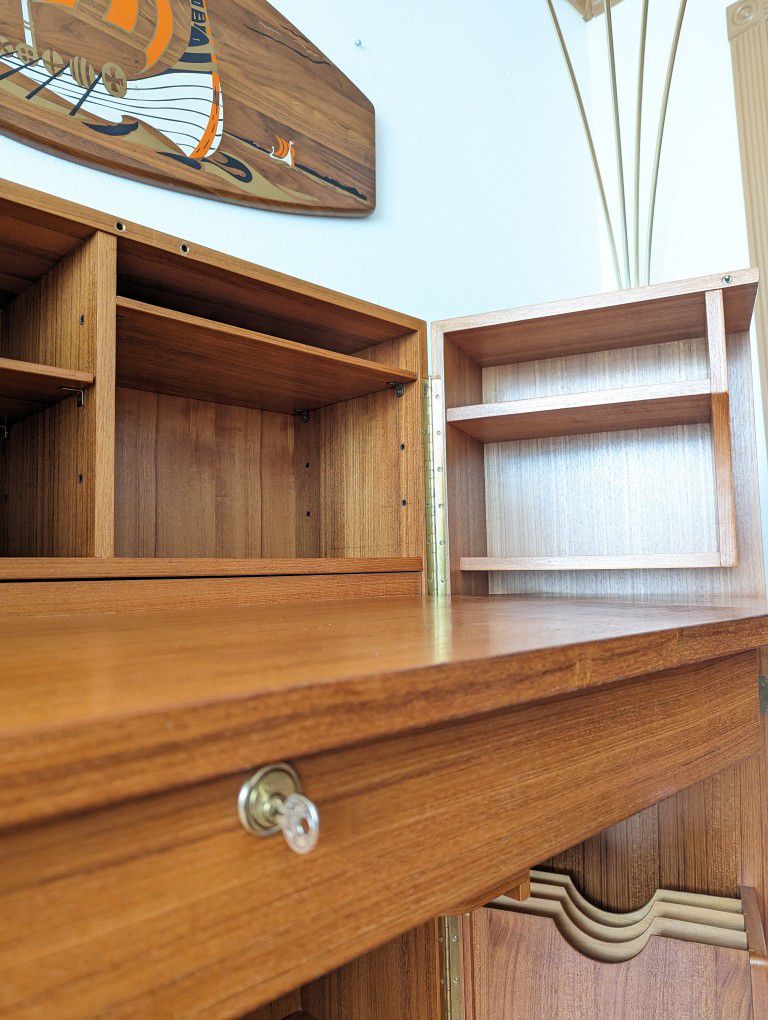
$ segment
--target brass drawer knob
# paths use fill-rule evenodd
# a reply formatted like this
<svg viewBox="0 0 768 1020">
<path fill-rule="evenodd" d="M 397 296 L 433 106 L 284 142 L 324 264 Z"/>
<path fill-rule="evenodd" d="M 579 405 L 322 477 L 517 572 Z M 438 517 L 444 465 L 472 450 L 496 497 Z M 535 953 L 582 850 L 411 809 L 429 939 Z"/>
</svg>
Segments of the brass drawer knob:
<svg viewBox="0 0 768 1020">
<path fill-rule="evenodd" d="M 282 832 L 288 846 L 297 854 L 307 854 L 313 850 L 318 841 L 320 824 L 318 811 L 314 803 L 301 793 L 301 784 L 297 773 L 289 764 L 280 762 L 263 767 L 244 783 L 240 790 L 238 798 L 238 816 L 243 826 L 249 833 L 261 836 L 269 836 Z"/>
</svg>

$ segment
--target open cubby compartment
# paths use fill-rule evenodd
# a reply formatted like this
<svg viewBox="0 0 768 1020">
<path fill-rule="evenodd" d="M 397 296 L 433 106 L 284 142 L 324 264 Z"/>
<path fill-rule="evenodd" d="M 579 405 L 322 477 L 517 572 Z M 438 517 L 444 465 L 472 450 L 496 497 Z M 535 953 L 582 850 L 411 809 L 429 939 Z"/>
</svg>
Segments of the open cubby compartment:
<svg viewBox="0 0 768 1020">
<path fill-rule="evenodd" d="M 453 592 L 562 590 L 570 587 L 557 573 L 732 568 L 737 564 L 737 520 L 732 447 L 733 393 L 736 389 L 740 428 L 754 428 L 750 415 L 744 417 L 749 364 L 748 333 L 756 291 L 757 273 L 745 272 L 439 323 L 435 329 L 434 355 L 444 394 L 447 524 Z"/>
<path fill-rule="evenodd" d="M 15 386 L 26 385 L 42 408 L 10 426 L 10 441 L 0 441 L 0 580 L 261 576 L 394 573 L 419 579 L 424 561 L 423 435 L 421 425 L 424 324 L 416 319 L 79 207 L 58 202 L 14 185 L 0 185 L 0 301 L 3 343 L 0 358 L 31 362 L 46 379 L 32 379 L 33 369 L 17 366 Z M 52 408 L 42 406 L 62 377 L 83 387 Z M 0 396 L 15 400 L 8 377 L 0 360 Z"/>
<path fill-rule="evenodd" d="M 38 262 L 41 273 L 17 293 L 4 293 L 0 313 L 0 558 L 0 565 L 16 558 L 104 556 L 111 552 L 111 526 L 108 513 L 100 512 L 100 500 L 110 492 L 112 448 L 102 423 L 110 421 L 113 398 L 113 377 L 102 359 L 114 334 L 113 315 L 102 288 L 111 271 L 114 280 L 115 251 L 113 239 L 99 234 L 75 243 L 70 254 L 59 263 Z M 20 254 L 17 266 L 29 265 Z"/>
<path fill-rule="evenodd" d="M 268 560 L 282 573 L 285 559 L 323 560 L 324 569 L 357 570 L 403 569 L 402 559 L 414 558 L 411 569 L 420 569 L 420 551 L 411 540 L 407 523 L 418 504 L 419 440 L 414 425 L 414 396 L 418 396 L 418 345 L 403 337 L 348 354 L 273 336 L 132 299 L 117 298 L 117 350 L 115 554 L 127 558 L 199 559 L 199 572 L 220 571 L 220 561 L 241 561 L 241 572 L 268 570 Z"/>
<path fill-rule="evenodd" d="M 186 573 L 307 573 L 315 571 L 423 570 L 423 457 L 420 380 L 424 354 L 423 324 L 406 316 L 189 245 L 183 258 L 166 244 L 144 245 L 129 228 L 118 240 L 115 554 L 125 563 L 142 558 L 172 560 L 169 570 Z"/>
</svg>

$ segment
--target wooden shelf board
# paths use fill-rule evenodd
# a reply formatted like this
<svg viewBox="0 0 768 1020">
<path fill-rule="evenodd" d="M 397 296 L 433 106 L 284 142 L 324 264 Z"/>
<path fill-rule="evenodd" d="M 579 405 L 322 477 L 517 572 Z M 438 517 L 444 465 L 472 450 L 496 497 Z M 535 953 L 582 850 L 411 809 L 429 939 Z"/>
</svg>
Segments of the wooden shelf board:
<svg viewBox="0 0 768 1020">
<path fill-rule="evenodd" d="M 768 643 L 765 601 L 694 605 L 676 602 L 491 596 L 468 599 L 390 598 L 196 611 L 0 619 L 3 672 L 0 697 L 0 825 L 20 823 L 234 773 L 269 760 L 298 759 L 317 752 L 590 691 L 634 677 L 741 652 Z"/>
<path fill-rule="evenodd" d="M 453 408 L 447 410 L 447 422 L 481 442 L 489 443 L 706 422 L 711 419 L 711 392 L 708 380 L 694 380 L 619 389 L 534 398 Z"/>
<path fill-rule="evenodd" d="M 62 369 L 39 364 L 0 357 L 0 424 L 5 420 L 9 424 L 29 416 L 50 405 L 73 396 L 72 389 L 86 389 L 94 384 L 94 376 L 89 373 Z"/>
<path fill-rule="evenodd" d="M 386 389 L 392 383 L 412 383 L 417 375 L 353 356 L 325 350 L 121 297 L 117 299 L 117 384 L 128 387 L 291 414 L 300 409 L 309 410 Z"/>
<path fill-rule="evenodd" d="M 576 556 L 486 557 L 460 557 L 460 570 L 465 572 L 478 571 L 535 571 L 677 569 L 713 568 L 723 566 L 719 552 L 698 553 Z"/>
<path fill-rule="evenodd" d="M 436 330 L 465 351 L 479 366 L 501 365 L 575 354 L 701 337 L 706 335 L 705 295 L 707 291 L 723 289 L 726 333 L 740 333 L 749 331 L 758 285 L 758 270 L 749 269 L 731 273 L 732 282 L 725 286 L 722 274 L 553 303 L 448 320 L 434 324 Z"/>
<path fill-rule="evenodd" d="M 0 581 L 81 579 L 211 577 L 251 577 L 418 572 L 423 569 L 423 561 L 420 557 L 336 558 L 276 558 L 238 559 L 212 558 L 74 558 L 56 557 L 22 558 L 0 558 Z"/>
</svg>

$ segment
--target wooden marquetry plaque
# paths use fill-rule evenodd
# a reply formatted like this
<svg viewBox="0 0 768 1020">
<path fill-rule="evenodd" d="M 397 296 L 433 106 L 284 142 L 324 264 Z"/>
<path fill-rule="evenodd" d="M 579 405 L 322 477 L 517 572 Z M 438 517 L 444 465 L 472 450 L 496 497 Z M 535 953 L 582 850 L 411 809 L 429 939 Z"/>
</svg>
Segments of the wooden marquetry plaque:
<svg viewBox="0 0 768 1020">
<path fill-rule="evenodd" d="M 295 212 L 352 216 L 369 214 L 375 206 L 375 116 L 372 104 L 324 55 L 265 0 L 0 0 L 0 130 L 75 160 L 155 184 L 238 203 Z"/>
</svg>

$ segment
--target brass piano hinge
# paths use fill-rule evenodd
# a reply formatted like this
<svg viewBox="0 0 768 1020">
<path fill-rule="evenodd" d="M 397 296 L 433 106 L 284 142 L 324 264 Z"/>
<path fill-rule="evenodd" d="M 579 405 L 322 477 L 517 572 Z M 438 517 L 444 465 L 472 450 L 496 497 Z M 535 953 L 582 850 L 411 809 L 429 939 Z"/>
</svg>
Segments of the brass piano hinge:
<svg viewBox="0 0 768 1020">
<path fill-rule="evenodd" d="M 761 714 L 768 714 L 768 676 L 760 674 L 758 677 L 759 703 Z"/>
<path fill-rule="evenodd" d="M 441 954 L 441 996 L 443 1008 L 443 1020 L 462 1020 L 463 1005 L 461 935 L 461 916 L 453 915 L 439 918 L 439 938 Z"/>
<path fill-rule="evenodd" d="M 425 458 L 427 489 L 426 495 L 427 517 L 427 540 L 429 595 L 448 594 L 447 520 L 446 512 L 444 412 L 443 405 L 442 379 L 434 377 L 423 381 L 423 409 Z"/>
</svg>

